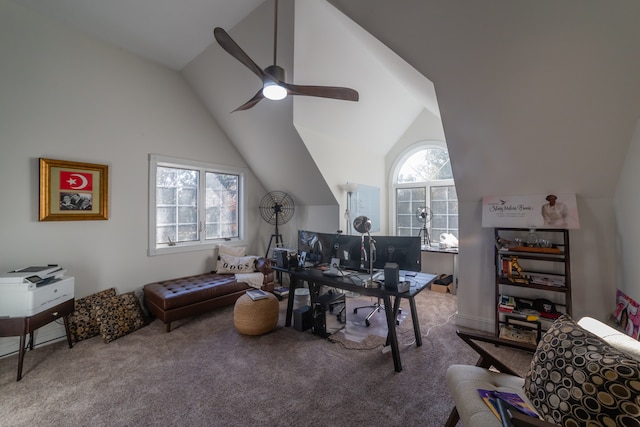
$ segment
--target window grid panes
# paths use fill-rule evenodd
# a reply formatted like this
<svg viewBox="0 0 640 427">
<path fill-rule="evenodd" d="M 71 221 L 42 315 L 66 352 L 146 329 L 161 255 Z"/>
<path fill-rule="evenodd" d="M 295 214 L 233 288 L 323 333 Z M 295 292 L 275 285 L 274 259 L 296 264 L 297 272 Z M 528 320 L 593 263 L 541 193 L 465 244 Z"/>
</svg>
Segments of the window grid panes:
<svg viewBox="0 0 640 427">
<path fill-rule="evenodd" d="M 399 168 L 394 185 L 396 189 L 395 207 L 396 211 L 396 234 L 402 236 L 425 236 L 425 225 L 431 241 L 438 241 L 441 233 L 450 233 L 458 238 L 458 202 L 447 149 L 433 146 L 422 149 L 409 156 Z M 426 222 L 419 220 L 419 210 L 423 207 L 429 207 L 432 214 L 431 220 Z"/>
<path fill-rule="evenodd" d="M 157 228 L 156 241 L 162 244 L 170 244 L 188 241 L 198 241 L 198 230 L 197 199 L 199 180 L 199 173 L 195 170 L 165 167 L 157 167 L 156 172 L 156 224 Z"/>
<path fill-rule="evenodd" d="M 458 239 L 458 204 L 455 186 L 433 186 L 430 188 L 431 202 L 431 208 L 433 215 L 431 222 L 431 235 L 436 237 L 436 242 L 442 233 L 452 234 Z"/>
<path fill-rule="evenodd" d="M 415 187 L 413 188 L 400 188 L 396 189 L 396 200 L 397 218 L 396 235 L 401 236 L 416 236 L 424 224 L 420 222 L 415 212 L 426 205 L 426 187 Z"/>
<path fill-rule="evenodd" d="M 214 244 L 219 241 L 240 240 L 241 236 L 240 222 L 242 217 L 240 210 L 242 173 L 224 172 L 213 170 L 214 166 L 208 166 L 202 163 L 185 161 L 183 166 L 178 159 L 165 158 L 161 161 L 152 157 L 151 168 L 151 190 L 155 192 L 155 199 L 151 206 L 153 210 L 150 225 L 150 253 L 154 254 L 172 247 L 188 247 L 205 243 Z"/>
<path fill-rule="evenodd" d="M 206 177 L 206 239 L 235 238 L 239 237 L 238 222 L 239 219 L 237 205 L 238 198 L 239 176 L 231 174 L 224 174 L 207 172 Z"/>
</svg>

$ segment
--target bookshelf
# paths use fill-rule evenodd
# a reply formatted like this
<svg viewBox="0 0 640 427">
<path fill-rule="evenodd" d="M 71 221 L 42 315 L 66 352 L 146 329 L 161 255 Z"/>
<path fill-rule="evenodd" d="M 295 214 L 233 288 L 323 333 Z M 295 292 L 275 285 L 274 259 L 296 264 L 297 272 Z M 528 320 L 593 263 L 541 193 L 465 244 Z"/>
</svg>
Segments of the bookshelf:
<svg viewBox="0 0 640 427">
<path fill-rule="evenodd" d="M 494 229 L 495 244 L 494 248 L 495 258 L 495 336 L 500 336 L 500 330 L 508 324 L 512 325 L 514 319 L 518 319 L 520 327 L 525 329 L 546 330 L 558 314 L 566 313 L 572 316 L 570 246 L 568 229 L 535 229 L 533 233 L 527 228 L 498 228 Z M 544 311 L 549 308 L 551 312 Z M 542 304 L 548 302 L 552 304 Z"/>
</svg>

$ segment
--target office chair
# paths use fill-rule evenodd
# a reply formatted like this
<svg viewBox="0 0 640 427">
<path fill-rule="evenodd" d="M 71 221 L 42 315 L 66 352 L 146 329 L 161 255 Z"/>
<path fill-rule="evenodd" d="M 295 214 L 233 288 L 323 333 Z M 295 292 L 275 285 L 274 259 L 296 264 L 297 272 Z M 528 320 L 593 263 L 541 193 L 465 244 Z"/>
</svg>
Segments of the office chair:
<svg viewBox="0 0 640 427">
<path fill-rule="evenodd" d="M 380 298 L 378 298 L 376 303 L 374 303 L 371 305 L 363 306 L 354 308 L 353 312 L 357 314 L 358 310 L 360 309 L 369 308 L 373 308 L 373 310 L 366 316 L 365 321 L 366 326 L 369 327 L 371 323 L 370 322 L 371 317 L 377 312 L 378 312 L 382 309 L 384 309 L 384 305 L 380 303 Z"/>
<path fill-rule="evenodd" d="M 352 311 L 357 314 L 359 309 L 370 308 L 374 309 L 366 316 L 365 320 L 365 324 L 368 328 L 371 324 L 370 320 L 373 315 L 381 310 L 385 310 L 385 306 L 381 303 L 381 299 L 377 297 L 377 302 L 370 305 L 357 307 Z M 400 307 L 398 311 L 398 315 L 402 313 L 402 308 Z M 399 325 L 399 321 L 400 320 L 396 319 L 396 325 Z"/>
</svg>

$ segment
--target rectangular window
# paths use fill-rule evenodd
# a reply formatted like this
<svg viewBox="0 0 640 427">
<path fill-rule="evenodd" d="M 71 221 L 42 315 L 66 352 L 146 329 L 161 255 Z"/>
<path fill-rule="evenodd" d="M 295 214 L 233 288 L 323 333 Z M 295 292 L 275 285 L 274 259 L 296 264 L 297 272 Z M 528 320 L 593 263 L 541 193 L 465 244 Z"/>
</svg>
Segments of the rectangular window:
<svg viewBox="0 0 640 427">
<path fill-rule="evenodd" d="M 216 165 L 161 156 L 150 155 L 150 176 L 149 255 L 212 248 L 222 241 L 241 240 L 242 206 L 244 171 L 240 168 L 229 168 Z"/>
<path fill-rule="evenodd" d="M 416 211 L 422 207 L 426 206 L 426 187 L 416 187 L 412 188 L 396 188 L 396 208 L 397 212 L 396 221 L 396 235 L 401 236 L 417 236 L 423 226 L 416 215 Z"/>
<path fill-rule="evenodd" d="M 396 236 L 420 236 L 424 239 L 427 232 L 431 242 L 439 242 L 439 236 L 443 233 L 450 233 L 458 238 L 458 206 L 456 190 L 454 185 L 428 185 L 416 187 L 403 186 L 396 188 Z M 419 214 L 422 207 L 428 207 L 432 216 L 425 217 Z"/>
<path fill-rule="evenodd" d="M 455 186 L 430 186 L 430 203 L 433 216 L 431 222 L 431 234 L 436 237 L 436 241 L 439 242 L 439 236 L 443 233 L 447 233 L 452 234 L 458 238 L 458 204 Z"/>
</svg>

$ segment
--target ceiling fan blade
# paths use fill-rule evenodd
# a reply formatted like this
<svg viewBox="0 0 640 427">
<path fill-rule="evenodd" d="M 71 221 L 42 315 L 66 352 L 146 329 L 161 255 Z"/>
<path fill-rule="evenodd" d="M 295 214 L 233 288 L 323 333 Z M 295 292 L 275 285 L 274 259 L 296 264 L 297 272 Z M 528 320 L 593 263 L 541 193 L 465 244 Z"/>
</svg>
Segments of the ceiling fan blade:
<svg viewBox="0 0 640 427">
<path fill-rule="evenodd" d="M 233 112 L 245 110 L 247 110 L 251 108 L 257 104 L 258 102 L 264 98 L 264 96 L 262 92 L 262 87 L 251 99 L 244 104 L 232 111 Z"/>
<path fill-rule="evenodd" d="M 354 101 L 359 101 L 359 95 L 357 91 L 353 89 L 343 87 L 323 86 L 293 85 L 283 82 L 279 82 L 279 84 L 287 89 L 291 95 L 300 95 L 320 97 L 343 100 Z"/>
<path fill-rule="evenodd" d="M 213 32 L 216 39 L 222 48 L 247 67 L 263 81 L 267 77 L 263 70 L 251 59 L 229 35 L 225 30 L 219 27 L 215 27 Z"/>
</svg>

